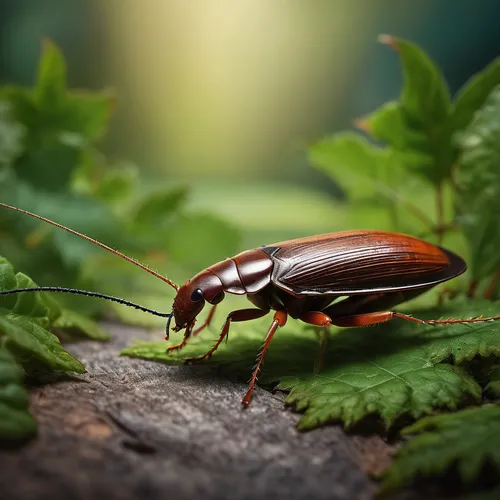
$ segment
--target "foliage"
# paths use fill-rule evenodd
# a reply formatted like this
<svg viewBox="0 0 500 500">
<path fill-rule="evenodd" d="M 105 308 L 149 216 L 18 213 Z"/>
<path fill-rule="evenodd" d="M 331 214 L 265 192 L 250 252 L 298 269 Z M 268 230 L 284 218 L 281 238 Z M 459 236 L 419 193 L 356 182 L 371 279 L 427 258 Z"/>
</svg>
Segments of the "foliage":
<svg viewBox="0 0 500 500">
<path fill-rule="evenodd" d="M 3 202 L 34 212 L 91 236 L 140 260 L 169 270 L 176 269 L 179 275 L 194 273 L 210 259 L 220 259 L 239 250 L 239 231 L 214 215 L 187 209 L 187 188 L 159 186 L 157 182 L 152 189 L 143 187 L 135 167 L 126 163 L 111 164 L 98 149 L 99 142 L 105 137 L 116 99 L 110 91 L 92 92 L 67 89 L 66 66 L 61 51 L 48 40 L 44 45 L 34 88 L 7 86 L 0 88 L 0 197 Z M 122 266 L 111 267 L 116 271 L 110 272 L 102 250 L 81 239 L 35 220 L 2 210 L 0 254 L 8 255 L 15 266 L 25 271 L 42 285 L 55 285 L 91 288 L 105 292 L 134 295 L 142 291 L 142 272 L 135 270 L 123 292 L 121 285 Z M 108 305 L 72 296 L 61 296 L 57 299 L 70 309 L 96 315 L 103 312 Z M 194 238 L 202 227 L 204 232 L 198 246 L 204 247 L 204 259 L 195 246 L 189 256 L 181 248 L 186 238 Z M 125 316 L 131 322 L 143 317 L 136 314 Z"/>
<path fill-rule="evenodd" d="M 129 164 L 110 164 L 97 147 L 106 134 L 116 99 L 110 91 L 78 91 L 67 88 L 66 63 L 60 50 L 51 41 L 45 41 L 34 88 L 6 85 L 0 88 L 0 201 L 41 215 L 93 237 L 149 263 L 177 269 L 179 275 L 196 271 L 210 259 L 217 260 L 238 251 L 239 231 L 216 216 L 187 209 L 187 189 L 175 187 L 142 188 L 137 169 Z M 1 342 L 0 391 L 1 419 L 0 438 L 19 437 L 33 432 L 34 422 L 27 412 L 27 397 L 21 387 L 21 366 L 30 377 L 36 377 L 41 370 L 84 372 L 83 365 L 63 349 L 57 337 L 51 331 L 77 332 L 95 340 L 105 340 L 110 337 L 90 318 L 103 313 L 110 304 L 60 294 L 55 298 L 37 293 L 0 296 L 0 338 Z M 143 272 L 81 239 L 39 221 L 2 208 L 0 224 L 0 290 L 8 290 L 39 285 L 61 286 L 93 289 L 131 298 L 144 304 L 143 289 L 150 286 L 150 303 L 162 301 L 161 310 L 172 293 L 163 282 L 152 288 Z M 126 313 L 119 306 L 115 309 L 123 321 L 136 322 L 149 318 L 134 310 Z M 183 251 L 183 244 L 195 234 L 201 234 L 190 255 Z M 204 258 L 196 258 L 200 248 L 204 248 Z M 14 267 L 28 274 L 14 273 Z M 18 427 L 10 419 L 19 418 Z"/>
<path fill-rule="evenodd" d="M 400 487 L 410 480 L 417 474 L 426 477 L 442 473 L 453 466 L 457 468 L 464 483 L 473 483 L 488 464 L 493 466 L 500 471 L 500 406 L 487 406 L 462 411 L 452 414 L 446 414 L 424 418 L 403 430 L 402 434 L 418 436 L 405 444 L 397 453 L 395 462 L 385 475 L 383 486 L 384 490 L 388 491 Z"/>
<path fill-rule="evenodd" d="M 13 439 L 32 434 L 36 427 L 33 419 L 28 412 L 28 395 L 21 385 L 24 373 L 36 374 L 42 370 L 83 373 L 84 365 L 62 348 L 58 338 L 48 330 L 63 318 L 67 326 L 79 328 L 79 323 L 70 317 L 66 317 L 56 302 L 37 292 L 33 293 L 0 296 L 0 416 L 0 439 Z M 4 258 L 0 258 L 0 291 L 24 287 L 37 286 L 32 280 L 22 273 L 15 273 L 10 263 Z"/>
</svg>

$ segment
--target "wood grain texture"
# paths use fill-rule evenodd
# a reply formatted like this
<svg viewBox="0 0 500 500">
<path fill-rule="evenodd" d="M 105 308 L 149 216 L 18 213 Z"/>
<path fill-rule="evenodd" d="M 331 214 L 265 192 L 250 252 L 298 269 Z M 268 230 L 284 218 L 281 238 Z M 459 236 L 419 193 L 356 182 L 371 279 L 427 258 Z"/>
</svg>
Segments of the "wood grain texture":
<svg viewBox="0 0 500 500">
<path fill-rule="evenodd" d="M 373 497 L 374 485 L 362 471 L 364 464 L 357 448 L 339 427 L 331 426 L 301 434 L 294 429 L 299 416 L 284 409 L 281 394 L 272 394 L 257 388 L 254 403 L 246 412 L 241 410 L 240 401 L 247 384 L 219 378 L 206 366 L 177 367 L 118 356 L 119 349 L 128 344 L 132 338 L 152 338 L 146 332 L 136 329 L 106 325 L 116 340 L 110 343 L 82 342 L 68 347 L 85 362 L 88 373 L 77 380 L 64 381 L 33 389 L 33 411 L 40 423 L 39 436 L 20 449 L 0 449 L 0 498 L 10 500 L 69 499 L 194 499 L 367 499 Z M 154 339 L 162 338 L 159 331 Z"/>
<path fill-rule="evenodd" d="M 272 282 L 285 290 L 301 294 L 340 293 L 347 294 L 398 290 L 416 287 L 424 287 L 447 280 L 465 271 L 466 265 L 460 257 L 420 239 L 402 234 L 379 231 L 344 231 L 280 242 L 267 247 L 277 249 L 271 254 L 275 264 L 272 275 Z"/>
</svg>

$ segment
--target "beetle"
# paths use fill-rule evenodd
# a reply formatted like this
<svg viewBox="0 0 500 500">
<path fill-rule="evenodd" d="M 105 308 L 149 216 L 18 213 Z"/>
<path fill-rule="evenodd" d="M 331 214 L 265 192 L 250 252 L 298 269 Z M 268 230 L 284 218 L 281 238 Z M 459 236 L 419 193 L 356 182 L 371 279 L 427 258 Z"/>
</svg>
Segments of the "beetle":
<svg viewBox="0 0 500 500">
<path fill-rule="evenodd" d="M 389 321 L 395 318 L 423 324 L 440 325 L 481 322 L 499 320 L 500 316 L 464 319 L 426 320 L 393 311 L 393 307 L 418 296 L 439 284 L 457 277 L 466 271 L 466 262 L 455 253 L 415 237 L 399 233 L 370 230 L 342 231 L 284 241 L 245 251 L 215 264 L 200 272 L 180 287 L 168 279 L 136 260 L 88 236 L 38 215 L 0 202 L 2 207 L 33 217 L 91 242 L 134 264 L 165 282 L 177 291 L 171 313 L 159 312 L 120 298 L 85 290 L 57 287 L 38 287 L 1 291 L 0 295 L 15 293 L 40 291 L 74 293 L 111 300 L 168 319 L 166 325 L 166 340 L 169 336 L 171 320 L 175 321 L 174 332 L 184 331 L 183 341 L 167 348 L 168 352 L 182 349 L 191 337 L 199 333 L 211 323 L 217 306 L 224 298 L 226 293 L 246 296 L 255 307 L 236 310 L 228 314 L 215 345 L 201 356 L 186 359 L 186 364 L 209 359 L 229 333 L 231 323 L 248 321 L 262 317 L 274 310 L 274 315 L 257 358 L 248 389 L 242 400 L 243 407 L 248 407 L 267 351 L 278 328 L 284 326 L 289 316 L 311 325 L 323 327 L 335 326 L 342 327 L 368 326 Z M 207 302 L 212 306 L 205 321 L 195 330 L 196 320 Z"/>
</svg>

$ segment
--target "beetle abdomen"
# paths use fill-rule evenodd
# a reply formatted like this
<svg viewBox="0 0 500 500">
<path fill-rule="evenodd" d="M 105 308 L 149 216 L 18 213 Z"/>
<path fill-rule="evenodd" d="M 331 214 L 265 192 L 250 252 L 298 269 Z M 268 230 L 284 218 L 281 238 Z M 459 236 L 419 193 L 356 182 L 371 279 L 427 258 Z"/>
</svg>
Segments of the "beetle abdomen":
<svg viewBox="0 0 500 500">
<path fill-rule="evenodd" d="M 464 261 L 454 254 L 417 238 L 402 234 L 378 231 L 344 231 L 282 242 L 262 248 L 273 258 L 274 266 L 271 280 L 276 285 L 293 293 L 311 295 L 322 293 L 340 294 L 373 292 L 425 287 L 447 280 L 464 272 L 466 268 Z"/>
</svg>

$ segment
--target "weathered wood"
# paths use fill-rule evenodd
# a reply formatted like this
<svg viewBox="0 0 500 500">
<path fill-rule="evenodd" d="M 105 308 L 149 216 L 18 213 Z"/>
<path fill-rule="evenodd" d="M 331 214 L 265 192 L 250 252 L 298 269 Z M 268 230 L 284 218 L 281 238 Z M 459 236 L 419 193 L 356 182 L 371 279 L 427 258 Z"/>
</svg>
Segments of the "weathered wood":
<svg viewBox="0 0 500 500">
<path fill-rule="evenodd" d="M 175 367 L 118 356 L 118 352 L 133 338 L 148 338 L 148 333 L 142 330 L 113 325 L 105 325 L 115 338 L 111 343 L 84 342 L 72 345 L 68 348 L 85 363 L 88 373 L 75 381 L 63 381 L 33 390 L 33 411 L 40 423 L 39 436 L 22 448 L 0 451 L 0 498 L 8 500 L 29 498 L 34 499 L 189 499 L 360 499 L 373 497 L 374 486 L 361 469 L 363 464 L 352 438 L 348 438 L 339 427 L 327 427 L 302 434 L 294 428 L 299 416 L 283 408 L 282 396 L 257 389 L 253 403 L 247 411 L 241 411 L 240 402 L 246 384 L 221 379 L 206 367 Z"/>
</svg>

